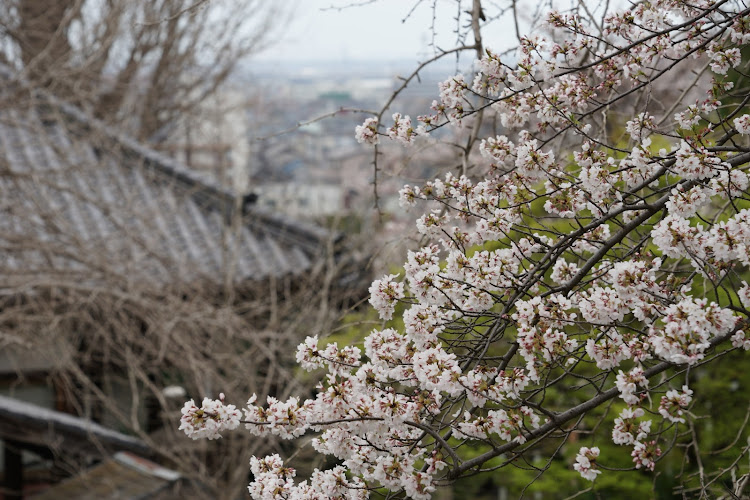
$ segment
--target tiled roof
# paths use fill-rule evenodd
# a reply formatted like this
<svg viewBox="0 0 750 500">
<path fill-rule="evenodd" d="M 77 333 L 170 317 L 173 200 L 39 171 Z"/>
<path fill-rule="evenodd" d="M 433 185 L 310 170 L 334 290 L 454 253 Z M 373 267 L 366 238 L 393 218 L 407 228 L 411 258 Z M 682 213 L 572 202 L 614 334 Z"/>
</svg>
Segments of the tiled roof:
<svg viewBox="0 0 750 500">
<path fill-rule="evenodd" d="M 0 275 L 9 287 L 40 279 L 53 280 L 60 275 L 74 275 L 88 281 L 95 280 L 98 273 L 118 273 L 125 280 L 144 280 L 157 282 L 207 280 L 222 282 L 227 274 L 233 282 L 265 280 L 271 277 L 300 274 L 310 269 L 325 247 L 330 233 L 312 225 L 293 221 L 254 206 L 254 195 L 239 199 L 204 176 L 124 136 L 75 107 L 39 91 L 14 91 L 27 99 L 8 99 L 8 90 L 0 91 Z"/>
<path fill-rule="evenodd" d="M 195 498 L 196 491 L 191 491 L 185 480 L 176 472 L 165 468 L 131 453 L 118 452 L 111 458 L 70 479 L 50 488 L 41 494 L 31 497 L 35 500 L 55 500 L 62 499 L 95 500 L 109 499 L 124 500 L 135 500 L 179 498 Z"/>
<path fill-rule="evenodd" d="M 131 436 L 120 433 L 89 420 L 49 409 L 30 403 L 0 395 L 0 437 L 4 440 L 13 440 L 25 444 L 45 447 L 54 444 L 72 455 L 96 454 L 106 451 L 128 450 L 138 453 L 146 454 L 151 451 L 144 442 Z"/>
</svg>

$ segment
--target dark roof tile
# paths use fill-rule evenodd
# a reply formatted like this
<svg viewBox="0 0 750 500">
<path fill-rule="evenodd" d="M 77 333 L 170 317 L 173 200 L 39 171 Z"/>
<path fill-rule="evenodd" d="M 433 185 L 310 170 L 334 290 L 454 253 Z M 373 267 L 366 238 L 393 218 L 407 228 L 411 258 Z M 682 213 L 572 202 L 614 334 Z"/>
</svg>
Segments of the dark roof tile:
<svg viewBox="0 0 750 500">
<path fill-rule="evenodd" d="M 81 110 L 44 93 L 35 90 L 36 106 L 0 109 L 0 250 L 5 254 L 0 269 L 5 275 L 20 277 L 44 271 L 87 274 L 98 257 L 102 266 L 113 266 L 128 277 L 137 272 L 145 279 L 156 281 L 208 279 L 222 282 L 221 274 L 231 267 L 234 282 L 307 272 L 325 248 L 330 234 L 321 228 L 282 217 L 249 204 L 253 197 L 244 200 L 238 213 L 235 196 L 200 174 L 89 117 Z M 242 217 L 238 227 L 230 223 L 232 216 Z M 38 111 L 42 106 L 46 112 L 43 120 Z M 236 255 L 226 252 L 236 248 Z"/>
</svg>

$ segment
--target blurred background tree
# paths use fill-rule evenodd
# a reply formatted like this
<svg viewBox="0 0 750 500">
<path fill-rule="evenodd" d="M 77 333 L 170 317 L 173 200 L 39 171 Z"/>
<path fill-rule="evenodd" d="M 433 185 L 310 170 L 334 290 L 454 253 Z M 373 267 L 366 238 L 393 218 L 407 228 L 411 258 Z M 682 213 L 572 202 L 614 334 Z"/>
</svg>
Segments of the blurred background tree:
<svg viewBox="0 0 750 500">
<path fill-rule="evenodd" d="M 185 120 L 196 111 L 200 103 L 216 93 L 241 61 L 273 41 L 276 27 L 283 25 L 284 9 L 279 3 L 260 0 L 241 0 L 227 4 L 202 0 L 191 2 L 172 0 L 11 0 L 0 5 L 0 35 L 3 39 L 2 56 L 5 62 L 21 72 L 25 78 L 52 91 L 56 95 L 82 107 L 104 121 L 117 124 L 137 139 L 155 144 L 166 140 L 179 118 Z"/>
</svg>

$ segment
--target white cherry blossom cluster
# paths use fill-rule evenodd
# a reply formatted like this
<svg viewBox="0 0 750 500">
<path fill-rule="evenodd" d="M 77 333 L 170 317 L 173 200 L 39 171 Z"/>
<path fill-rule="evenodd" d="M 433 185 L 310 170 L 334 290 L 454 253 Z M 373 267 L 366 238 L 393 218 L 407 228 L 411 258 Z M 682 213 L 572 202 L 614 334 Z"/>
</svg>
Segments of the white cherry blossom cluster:
<svg viewBox="0 0 750 500">
<path fill-rule="evenodd" d="M 412 125 L 411 119 L 408 115 L 403 117 L 400 113 L 394 113 L 392 116 L 394 123 L 388 130 L 388 137 L 406 146 L 412 145 L 417 136 L 426 136 L 427 132 L 423 124 L 415 128 Z"/>
<path fill-rule="evenodd" d="M 656 356 L 676 364 L 694 364 L 703 359 L 705 350 L 709 347 L 711 338 L 717 336 L 723 336 L 732 331 L 737 319 L 731 311 L 720 307 L 715 303 L 707 303 L 706 299 L 686 298 L 675 304 L 671 305 L 664 310 L 663 327 L 658 324 L 652 325 L 650 333 L 650 343 Z"/>
<path fill-rule="evenodd" d="M 520 444 L 527 442 L 524 433 L 525 428 L 538 429 L 540 419 L 530 408 L 522 406 L 517 410 L 489 410 L 486 416 L 475 417 L 467 412 L 464 416 L 465 421 L 460 423 L 454 432 L 457 437 L 469 437 L 477 439 L 482 439 L 493 434 L 505 441 L 514 441 Z M 524 422 L 528 418 L 528 423 Z"/>
<path fill-rule="evenodd" d="M 363 124 L 356 127 L 355 132 L 355 137 L 359 143 L 375 145 L 379 143 L 378 126 L 378 118 L 367 118 Z"/>
<path fill-rule="evenodd" d="M 730 39 L 723 42 L 725 43 L 712 42 L 708 49 L 708 54 L 711 60 L 711 69 L 718 74 L 726 74 L 729 69 L 738 66 L 741 61 L 740 49 L 733 44 Z M 731 42 L 733 45 L 729 45 L 725 42 Z"/>
<path fill-rule="evenodd" d="M 682 391 L 672 390 L 668 391 L 665 396 L 662 396 L 659 407 L 659 413 L 667 420 L 674 422 L 685 423 L 683 416 L 684 412 L 692 400 L 693 391 L 686 386 L 682 386 Z"/>
<path fill-rule="evenodd" d="M 222 392 L 218 400 L 212 400 L 208 398 L 203 399 L 201 407 L 197 407 L 193 400 L 186 402 L 182 409 L 182 415 L 179 430 L 183 431 L 193 439 L 221 439 L 221 432 L 235 429 L 239 426 L 241 414 L 234 405 L 224 403 L 225 396 Z"/>
<path fill-rule="evenodd" d="M 463 75 L 459 74 L 446 80 L 439 84 L 440 97 L 440 101 L 433 101 L 432 108 L 439 116 L 444 116 L 453 124 L 457 126 L 461 126 L 469 104 L 467 98 L 467 92 L 468 88 Z"/>
<path fill-rule="evenodd" d="M 485 50 L 486 57 L 481 58 L 477 65 L 479 69 L 472 86 L 473 91 L 479 94 L 496 95 L 500 92 L 503 84 L 507 81 L 506 77 L 507 71 L 499 56 L 489 49 Z"/>
<path fill-rule="evenodd" d="M 402 272 L 373 281 L 369 300 L 383 323 L 367 335 L 360 350 L 309 336 L 296 352 L 302 369 L 326 371 L 313 397 L 248 401 L 242 422 L 251 433 L 290 439 L 312 432 L 316 451 L 334 457 L 339 465 L 300 483 L 278 457 L 253 458 L 253 498 L 366 498 L 369 491 L 384 488 L 414 498 L 428 498 L 441 481 L 452 482 L 501 454 L 525 453 L 551 433 L 567 432 L 571 423 L 605 401 L 618 401 L 615 417 L 603 423 L 614 443 L 628 447 L 635 468 L 654 470 L 665 446 L 665 429 L 686 423 L 694 392 L 685 384 L 680 392 L 653 381 L 658 374 L 702 369 L 718 346 L 748 350 L 750 343 L 742 329 L 750 314 L 750 287 L 745 283 L 750 261 L 750 212 L 747 208 L 750 117 L 724 96 L 733 89 L 725 73 L 747 66 L 738 47 L 750 40 L 747 8 L 733 2 L 652 0 L 606 16 L 601 31 L 577 14 L 553 12 L 547 18 L 547 32 L 522 39 L 516 55 L 506 61 L 489 49 L 477 64 L 477 75 L 450 77 L 438 86 L 439 98 L 415 129 L 409 116 L 393 113 L 393 125 L 380 133 L 374 117 L 355 129 L 358 141 L 371 145 L 387 138 L 407 146 L 434 127 L 460 127 L 480 110 L 504 129 L 472 141 L 465 156 L 472 168 L 399 191 L 402 207 L 425 206 L 415 225 L 423 239 L 419 247 L 409 250 Z M 715 71 L 707 100 L 677 103 L 667 111 L 645 99 L 630 99 L 630 93 L 650 92 L 652 82 L 697 60 Z M 194 437 L 214 437 L 239 425 L 239 411 L 220 400 L 186 405 L 181 428 Z M 581 447 L 571 467 L 592 482 L 606 467 L 598 446 Z M 601 118 L 610 106 L 639 107 L 629 117 L 611 118 L 625 141 L 613 137 Z"/>
<path fill-rule="evenodd" d="M 579 472 L 583 478 L 592 481 L 596 479 L 597 475 L 601 474 L 601 470 L 597 470 L 595 461 L 600 456 L 600 449 L 597 447 L 581 447 L 577 456 L 576 457 L 576 461 L 573 466 L 575 470 Z"/>
<path fill-rule="evenodd" d="M 652 471 L 655 469 L 656 461 L 661 456 L 662 452 L 656 441 L 652 440 L 653 441 L 639 442 L 635 442 L 631 455 L 637 469 L 643 468 Z"/>
<path fill-rule="evenodd" d="M 346 469 L 341 465 L 325 471 L 315 469 L 309 481 L 304 481 L 296 485 L 293 480 L 296 475 L 295 469 L 284 466 L 282 459 L 276 453 L 262 459 L 254 457 L 250 460 L 251 470 L 254 477 L 248 488 L 252 497 L 256 499 L 270 500 L 282 498 L 290 500 L 336 499 L 349 500 L 363 500 L 369 497 L 366 487 L 359 478 L 349 479 L 346 474 Z"/>
<path fill-rule="evenodd" d="M 302 435 L 307 429 L 306 421 L 308 414 L 299 405 L 299 400 L 293 397 L 284 402 L 269 396 L 267 400 L 267 408 L 259 407 L 254 404 L 257 398 L 254 394 L 247 402 L 247 406 L 243 409 L 245 421 L 250 422 L 246 424 L 246 428 L 253 434 L 258 435 L 269 433 L 276 435 L 284 439 L 288 439 Z"/>
<path fill-rule="evenodd" d="M 652 420 L 637 421 L 646 414 L 643 408 L 637 407 L 638 408 L 627 407 L 620 412 L 619 416 L 615 418 L 612 435 L 612 439 L 615 444 L 622 445 L 634 445 L 644 440 L 650 432 Z"/>
<path fill-rule="evenodd" d="M 640 386 L 645 389 L 648 388 L 649 380 L 645 377 L 643 368 L 640 366 L 636 366 L 626 374 L 620 369 L 616 378 L 616 385 L 622 399 L 629 405 L 634 405 L 640 402 L 640 398 L 636 395 L 637 387 Z"/>
<path fill-rule="evenodd" d="M 404 285 L 400 282 L 392 281 L 399 275 L 389 275 L 380 280 L 375 280 L 369 288 L 370 298 L 370 303 L 378 312 L 382 319 L 391 319 L 398 300 L 404 297 Z"/>
<path fill-rule="evenodd" d="M 643 112 L 632 120 L 629 120 L 626 124 L 626 130 L 634 141 L 641 142 L 641 139 L 650 135 L 650 131 L 656 128 L 655 117 L 647 113 Z"/>
<path fill-rule="evenodd" d="M 734 119 L 733 124 L 738 133 L 745 135 L 750 135 L 750 114 L 744 114 L 738 118 Z"/>
<path fill-rule="evenodd" d="M 743 331 L 739 329 L 731 338 L 731 342 L 733 347 L 737 348 L 741 348 L 745 350 L 750 350 L 750 339 L 748 339 Z"/>
</svg>

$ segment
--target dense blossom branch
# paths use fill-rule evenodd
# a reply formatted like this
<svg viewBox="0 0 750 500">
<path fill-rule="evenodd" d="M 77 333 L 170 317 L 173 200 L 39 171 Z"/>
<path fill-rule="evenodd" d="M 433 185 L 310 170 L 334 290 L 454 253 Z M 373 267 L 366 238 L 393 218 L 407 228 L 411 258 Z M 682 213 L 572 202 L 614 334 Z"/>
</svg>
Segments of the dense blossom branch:
<svg viewBox="0 0 750 500">
<path fill-rule="evenodd" d="M 282 402 L 269 397 L 266 407 L 257 406 L 253 396 L 244 411 L 250 432 L 290 438 L 313 431 L 315 450 L 335 457 L 340 465 L 297 485 L 279 457 L 267 457 L 249 489 L 255 498 L 359 498 L 378 488 L 427 499 L 437 486 L 497 466 L 496 457 L 533 450 L 558 456 L 565 447 L 544 447 L 550 436 L 568 438 L 591 427 L 588 419 L 607 403 L 617 414 L 592 427 L 611 430 L 610 442 L 625 448 L 633 469 L 651 470 L 674 449 L 679 430 L 694 425 L 690 408 L 701 395 L 691 387 L 690 371 L 709 365 L 730 349 L 750 349 L 745 330 L 750 310 L 750 209 L 748 204 L 750 120 L 747 96 L 733 87 L 749 69 L 740 49 L 750 42 L 749 10 L 742 2 L 658 0 L 620 12 L 548 13 L 543 33 L 522 38 L 512 65 L 489 49 L 483 52 L 476 75 L 455 75 L 441 84 L 432 112 L 416 120 L 396 112 L 389 127 L 377 116 L 356 127 L 357 140 L 374 146 L 387 138 L 408 146 L 428 140 L 436 128 L 471 129 L 461 163 L 478 165 L 471 179 L 465 171 L 401 190 L 401 205 L 425 204 L 427 210 L 415 223 L 426 244 L 409 252 L 401 274 L 390 274 L 372 283 L 370 301 L 385 325 L 366 336 L 364 348 L 321 345 L 315 336 L 299 347 L 297 360 L 305 370 L 328 370 L 315 398 Z M 652 98 L 665 78 L 704 65 L 712 71 L 694 80 L 671 108 Z M 589 481 L 606 474 L 609 459 L 600 446 L 582 446 L 569 466 Z M 206 433 L 205 421 L 194 418 L 200 410 L 191 400 L 185 407 L 182 428 L 193 437 Z M 234 410 L 209 399 L 202 404 L 216 415 Z M 212 437 L 219 436 L 224 419 L 208 423 Z M 500 123 L 505 136 L 489 131 L 488 121 Z M 474 2 L 475 30 L 482 2 Z M 228 418 L 224 427 L 233 428 L 240 421 Z"/>
</svg>

